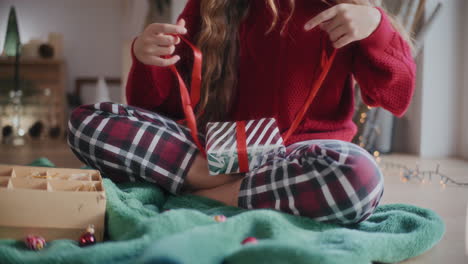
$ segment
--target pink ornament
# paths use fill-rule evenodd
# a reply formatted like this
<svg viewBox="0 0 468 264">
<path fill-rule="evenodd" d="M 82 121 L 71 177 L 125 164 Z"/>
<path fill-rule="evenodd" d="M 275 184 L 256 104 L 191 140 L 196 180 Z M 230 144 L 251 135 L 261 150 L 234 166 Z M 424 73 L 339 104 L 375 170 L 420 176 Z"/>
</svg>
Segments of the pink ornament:
<svg viewBox="0 0 468 264">
<path fill-rule="evenodd" d="M 46 242 L 45 239 L 39 236 L 28 235 L 25 240 L 25 243 L 28 248 L 36 251 L 41 250 L 46 246 Z"/>
<path fill-rule="evenodd" d="M 254 237 L 248 237 L 242 241 L 242 244 L 257 244 L 258 242 L 258 240 Z"/>
<path fill-rule="evenodd" d="M 94 227 L 95 226 L 91 225 L 86 229 L 86 232 L 82 234 L 79 240 L 79 244 L 81 247 L 86 246 L 92 245 L 96 243 L 96 239 L 94 235 L 95 232 Z"/>
<path fill-rule="evenodd" d="M 214 215 L 214 220 L 217 222 L 225 222 L 227 220 L 226 216 L 222 215 L 216 215 L 215 217 Z"/>
</svg>

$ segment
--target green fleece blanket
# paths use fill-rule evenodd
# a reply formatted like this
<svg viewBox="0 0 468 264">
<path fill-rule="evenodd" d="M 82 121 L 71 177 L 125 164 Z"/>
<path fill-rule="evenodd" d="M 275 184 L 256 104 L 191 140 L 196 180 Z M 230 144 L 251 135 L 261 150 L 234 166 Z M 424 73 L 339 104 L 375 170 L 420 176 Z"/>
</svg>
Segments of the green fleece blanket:
<svg viewBox="0 0 468 264">
<path fill-rule="evenodd" d="M 0 240 L 0 263 L 177 263 L 324 263 L 369 263 L 374 262 L 393 263 L 419 255 L 431 248 L 440 240 L 444 233 L 445 227 L 440 217 L 431 210 L 403 204 L 381 205 L 367 221 L 351 226 L 343 226 L 321 223 L 306 218 L 289 215 L 270 210 L 255 210 L 251 211 L 225 206 L 217 202 L 196 196 L 173 196 L 150 184 L 138 183 L 117 185 L 106 179 L 104 183 L 107 194 L 107 241 L 90 247 L 80 248 L 76 241 L 66 240 L 50 241 L 44 250 L 37 252 L 28 250 L 21 241 Z M 241 241 L 251 235 L 260 241 L 256 244 L 241 245 Z M 217 223 L 212 216 L 222 214 L 228 217 L 226 222 Z"/>
</svg>

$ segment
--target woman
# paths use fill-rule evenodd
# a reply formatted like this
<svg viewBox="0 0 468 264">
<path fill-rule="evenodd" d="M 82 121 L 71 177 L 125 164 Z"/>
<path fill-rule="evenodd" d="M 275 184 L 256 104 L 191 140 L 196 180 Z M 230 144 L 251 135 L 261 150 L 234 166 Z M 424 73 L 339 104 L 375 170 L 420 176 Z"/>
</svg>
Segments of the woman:
<svg viewBox="0 0 468 264">
<path fill-rule="evenodd" d="M 414 89 L 415 67 L 408 44 L 392 25 L 391 20 L 381 9 L 374 8 L 367 0 L 331 1 L 309 0 L 190 0 L 181 15 L 177 25 L 152 24 L 135 40 L 132 48 L 133 64 L 127 85 L 128 106 L 106 103 L 80 107 L 73 112 L 69 126 L 69 145 L 81 160 L 116 181 L 143 180 L 151 182 L 174 194 L 188 192 L 218 200 L 226 204 L 250 209 L 268 208 L 325 221 L 346 224 L 362 221 L 371 215 L 378 204 L 383 192 L 383 180 L 381 172 L 372 158 L 366 151 L 349 142 L 357 131 L 351 119 L 354 109 L 353 94 L 354 78 L 360 84 L 364 101 L 371 106 L 381 106 L 401 117 L 409 105 Z M 287 143 L 287 152 L 284 156 L 271 155 L 267 163 L 245 174 L 209 176 L 207 164 L 195 146 L 188 130 L 174 121 L 183 118 L 176 78 L 167 66 L 176 64 L 183 76 L 190 77 L 192 62 L 191 50 L 180 42 L 178 35 L 182 35 L 200 48 L 204 56 L 201 100 L 197 108 L 200 130 L 209 121 L 223 121 L 246 120 L 268 117 L 275 117 L 282 132 L 287 131 L 321 69 L 320 65 L 322 51 L 330 53 L 333 48 L 338 49 L 332 68 L 301 125 Z"/>
</svg>

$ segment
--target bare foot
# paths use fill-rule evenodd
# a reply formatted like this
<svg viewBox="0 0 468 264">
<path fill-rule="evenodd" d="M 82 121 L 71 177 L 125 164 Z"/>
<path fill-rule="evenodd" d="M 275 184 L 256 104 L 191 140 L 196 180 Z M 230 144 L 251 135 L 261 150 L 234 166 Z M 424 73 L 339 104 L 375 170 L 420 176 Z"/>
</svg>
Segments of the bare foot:
<svg viewBox="0 0 468 264">
<path fill-rule="evenodd" d="M 237 180 L 225 184 L 214 188 L 201 190 L 191 193 L 194 195 L 202 196 L 208 198 L 219 201 L 223 203 L 228 205 L 238 207 L 238 197 L 241 184 L 243 179 L 238 177 Z"/>
</svg>

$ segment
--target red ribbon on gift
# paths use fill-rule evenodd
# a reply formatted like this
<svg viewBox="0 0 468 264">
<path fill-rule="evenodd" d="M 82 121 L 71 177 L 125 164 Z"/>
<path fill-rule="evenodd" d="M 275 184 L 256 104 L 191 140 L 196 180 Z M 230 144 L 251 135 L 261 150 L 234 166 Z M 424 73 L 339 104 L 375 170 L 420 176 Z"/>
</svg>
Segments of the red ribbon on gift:
<svg viewBox="0 0 468 264">
<path fill-rule="evenodd" d="M 236 124 L 236 135 L 237 147 L 238 159 L 239 169 L 240 173 L 247 172 L 249 171 L 249 163 L 247 151 L 247 142 L 245 125 L 245 121 L 237 121 Z"/>
<path fill-rule="evenodd" d="M 204 157 L 206 158 L 206 152 L 199 140 L 198 136 L 198 132 L 195 115 L 193 110 L 200 100 L 201 74 L 202 70 L 202 54 L 200 50 L 182 36 L 179 36 L 185 43 L 189 45 L 193 52 L 194 58 L 192 73 L 191 90 L 190 96 L 187 88 L 175 65 L 171 65 L 170 68 L 177 78 L 181 95 L 181 100 L 186 122 L 196 145 Z M 330 56 L 328 56 L 325 46 L 322 50 L 321 62 L 322 70 L 317 80 L 315 81 L 303 106 L 292 123 L 290 127 L 286 132 L 283 138 L 285 143 L 297 128 L 299 126 L 323 83 L 330 70 L 336 55 L 336 49 L 333 50 Z M 237 121 L 236 136 L 238 151 L 238 155 L 239 167 L 241 172 L 247 172 L 249 168 L 246 142 L 245 121 Z M 326 39 L 322 37 L 322 42 Z"/>
</svg>

